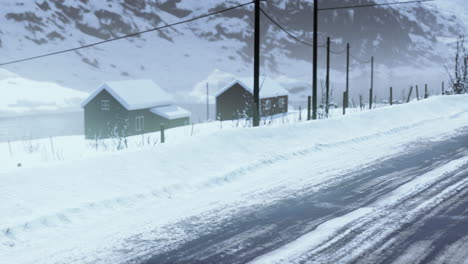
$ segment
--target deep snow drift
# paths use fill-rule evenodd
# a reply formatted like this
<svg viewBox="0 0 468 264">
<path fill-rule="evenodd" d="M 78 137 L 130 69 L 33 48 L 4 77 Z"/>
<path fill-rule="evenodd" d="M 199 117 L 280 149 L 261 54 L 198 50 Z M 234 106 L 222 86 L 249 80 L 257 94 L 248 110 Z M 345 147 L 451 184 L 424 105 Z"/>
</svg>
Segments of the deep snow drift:
<svg viewBox="0 0 468 264">
<path fill-rule="evenodd" d="M 318 184 L 336 180 L 339 174 L 398 153 L 419 140 L 441 140 L 468 126 L 468 95 L 454 96 L 434 97 L 418 102 L 354 113 L 326 120 L 250 128 L 233 127 L 222 130 L 218 121 L 205 125 L 214 127 L 208 133 L 191 135 L 189 127 L 185 127 L 179 138 L 163 145 L 153 144 L 146 148 L 135 148 L 119 152 L 91 154 L 92 147 L 71 159 L 57 159 L 45 165 L 37 161 L 20 168 L 6 166 L 0 170 L 0 200 L 0 210 L 5 217 L 0 218 L 0 263 L 119 263 L 165 250 L 210 230 L 222 221 L 251 206 L 267 204 L 292 195 L 306 186 L 317 189 Z M 178 222 L 189 216 L 197 216 L 200 222 L 209 222 L 206 227 L 188 232 Z M 0 144 L 0 155 L 10 162 L 7 144 Z M 156 241 L 158 245 L 149 247 L 141 241 Z M 74 142 L 69 147 L 81 152 Z M 83 140 L 80 144 L 93 144 Z"/>
</svg>

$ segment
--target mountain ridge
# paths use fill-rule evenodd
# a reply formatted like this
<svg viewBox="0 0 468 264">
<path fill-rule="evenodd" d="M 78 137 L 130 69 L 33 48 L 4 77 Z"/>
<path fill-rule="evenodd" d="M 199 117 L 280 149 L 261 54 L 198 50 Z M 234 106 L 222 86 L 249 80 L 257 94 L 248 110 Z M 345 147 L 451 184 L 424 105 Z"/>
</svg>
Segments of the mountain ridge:
<svg viewBox="0 0 468 264">
<path fill-rule="evenodd" d="M 52 81 L 77 89 L 89 92 L 102 82 L 109 80 L 140 78 L 150 78 L 182 97 L 216 68 L 239 76 L 251 74 L 253 29 L 252 5 L 183 25 L 75 52 L 9 66 L 5 68 L 31 79 Z M 239 1 L 224 1 L 138 0 L 95 2 L 87 0 L 41 0 L 32 2 L 13 1 L 5 5 L 5 14 L 0 20 L 5 26 L 0 33 L 0 50 L 4 55 L 2 61 L 6 61 L 78 46 L 159 26 L 239 4 Z M 434 63 L 443 64 L 448 59 L 447 44 L 451 38 L 466 31 L 466 24 L 458 18 L 445 14 L 435 6 L 420 4 L 397 7 L 365 8 L 350 10 L 328 11 L 319 18 L 319 42 L 323 44 L 327 35 L 333 38 L 332 50 L 342 50 L 350 41 L 353 55 L 366 61 L 373 54 L 381 64 L 383 72 L 396 67 L 418 67 L 425 64 L 437 67 Z M 310 47 L 300 44 L 289 38 L 262 16 L 262 74 L 267 75 L 297 77 L 306 81 L 310 78 L 310 62 L 312 57 Z M 262 8 L 294 34 L 311 43 L 312 17 L 310 2 L 302 1 L 275 0 L 262 4 Z M 357 84 L 364 87 L 363 77 L 367 71 L 354 61 L 353 69 Z M 332 66 L 338 75 L 344 71 L 343 57 L 332 57 Z M 330 0 L 319 4 L 326 6 L 347 6 L 351 1 Z M 363 4 L 376 2 L 372 0 L 359 0 L 351 3 Z M 323 68 L 324 50 L 320 49 L 320 64 Z M 439 76 L 443 75 L 444 69 L 438 69 Z"/>
</svg>

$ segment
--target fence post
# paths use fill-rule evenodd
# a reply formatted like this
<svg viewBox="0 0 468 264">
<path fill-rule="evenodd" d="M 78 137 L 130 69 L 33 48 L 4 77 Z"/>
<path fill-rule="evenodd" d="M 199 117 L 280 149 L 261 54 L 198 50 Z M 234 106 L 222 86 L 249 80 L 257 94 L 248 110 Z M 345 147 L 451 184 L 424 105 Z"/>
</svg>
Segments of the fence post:
<svg viewBox="0 0 468 264">
<path fill-rule="evenodd" d="M 390 101 L 389 100 L 390 107 L 393 103 L 393 89 L 394 88 L 390 87 L 390 99 L 389 97 Z"/>
<path fill-rule="evenodd" d="M 346 113 L 346 96 L 347 98 L 346 94 L 347 94 L 345 90 L 343 93 L 343 106 L 342 104 L 343 110 L 343 115 L 347 114 Z"/>
<path fill-rule="evenodd" d="M 428 86 L 429 85 L 425 84 L 425 93 L 424 98 L 427 99 L 429 97 Z"/>
<path fill-rule="evenodd" d="M 55 154 L 53 142 L 52 138 L 50 135 L 50 139 L 51 147 L 52 155 L 55 159 Z"/>
<path fill-rule="evenodd" d="M 416 97 L 419 102 L 419 92 L 418 85 L 416 85 L 415 89 L 416 87 Z"/>
<path fill-rule="evenodd" d="M 413 86 L 411 86 L 410 89 L 407 100 L 407 103 L 409 103 L 409 101 L 410 101 L 413 88 Z"/>
<path fill-rule="evenodd" d="M 311 109 L 311 96 L 308 96 L 308 109 Z M 310 120 L 310 111 L 308 111 L 308 116 L 307 120 Z"/>
<path fill-rule="evenodd" d="M 9 148 L 10 156 L 13 157 L 13 154 L 10 142 L 8 139 L 8 144 Z"/>
<path fill-rule="evenodd" d="M 299 117 L 298 121 L 301 122 L 302 120 L 302 108 L 303 107 L 299 106 Z"/>
<path fill-rule="evenodd" d="M 363 98 L 362 97 L 364 96 L 360 95 L 359 94 L 360 108 L 361 112 L 362 111 L 364 107 L 363 102 Z"/>
<path fill-rule="evenodd" d="M 165 128 L 164 123 L 161 123 L 160 126 L 161 139 L 161 143 L 165 143 L 165 137 L 164 130 Z"/>
<path fill-rule="evenodd" d="M 442 95 L 445 95 L 444 82 L 442 82 Z"/>
</svg>

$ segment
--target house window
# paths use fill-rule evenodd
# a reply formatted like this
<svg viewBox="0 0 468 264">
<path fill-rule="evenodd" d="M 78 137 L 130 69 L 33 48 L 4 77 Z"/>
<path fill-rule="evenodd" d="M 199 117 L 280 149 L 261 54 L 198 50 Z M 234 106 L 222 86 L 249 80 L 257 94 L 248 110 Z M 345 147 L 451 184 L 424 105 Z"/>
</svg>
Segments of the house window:
<svg viewBox="0 0 468 264">
<path fill-rule="evenodd" d="M 271 100 L 268 99 L 266 100 L 265 101 L 264 109 L 267 110 L 271 110 Z"/>
<path fill-rule="evenodd" d="M 139 131 L 143 131 L 144 129 L 144 116 L 140 116 L 136 117 L 136 129 L 137 133 Z"/>
<path fill-rule="evenodd" d="M 104 111 L 109 111 L 110 109 L 110 100 L 101 100 L 101 110 Z"/>
<path fill-rule="evenodd" d="M 278 103 L 280 108 L 283 109 L 284 109 L 286 105 L 286 101 L 285 98 L 279 98 L 279 102 Z"/>
</svg>

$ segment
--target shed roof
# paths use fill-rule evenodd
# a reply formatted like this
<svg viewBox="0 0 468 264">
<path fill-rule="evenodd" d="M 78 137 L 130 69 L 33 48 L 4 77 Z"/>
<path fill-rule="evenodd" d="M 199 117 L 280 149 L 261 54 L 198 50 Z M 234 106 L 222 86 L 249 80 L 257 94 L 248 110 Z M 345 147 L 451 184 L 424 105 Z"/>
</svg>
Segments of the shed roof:
<svg viewBox="0 0 468 264">
<path fill-rule="evenodd" d="M 164 106 L 152 108 L 149 110 L 153 113 L 163 117 L 170 120 L 182 118 L 189 117 L 191 116 L 191 112 L 179 106 L 173 105 L 167 105 L 169 106 Z"/>
<path fill-rule="evenodd" d="M 136 80 L 116 81 L 106 82 L 102 84 L 86 99 L 82 102 L 81 106 L 84 107 L 97 95 L 103 90 L 105 90 L 111 94 L 114 98 L 128 110 L 135 110 L 167 105 L 168 105 L 174 102 L 173 96 L 165 91 L 158 85 L 151 80 L 147 79 L 142 80 Z"/>
<path fill-rule="evenodd" d="M 260 79 L 260 98 L 267 98 L 271 97 L 284 96 L 288 95 L 288 92 L 282 85 L 270 78 L 266 77 Z M 242 78 L 235 80 L 224 87 L 216 93 L 216 97 L 220 95 L 233 86 L 233 85 L 238 84 L 250 93 L 253 94 L 253 78 Z"/>
</svg>

